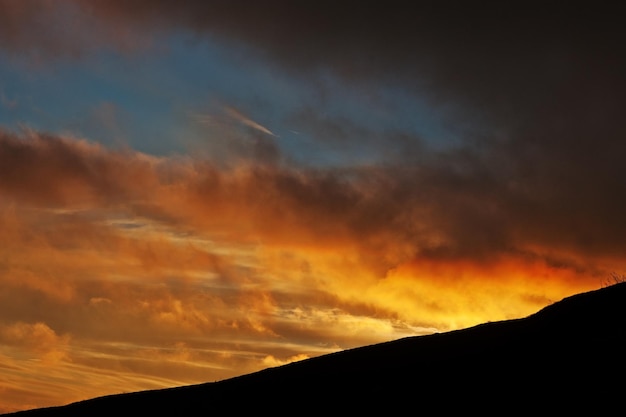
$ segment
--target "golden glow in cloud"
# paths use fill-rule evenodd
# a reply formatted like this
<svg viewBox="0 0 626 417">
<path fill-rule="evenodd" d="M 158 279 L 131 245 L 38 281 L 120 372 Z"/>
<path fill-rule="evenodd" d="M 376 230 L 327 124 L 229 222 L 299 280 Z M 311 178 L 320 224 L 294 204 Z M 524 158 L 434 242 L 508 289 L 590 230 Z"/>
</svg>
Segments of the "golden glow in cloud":
<svg viewBox="0 0 626 417">
<path fill-rule="evenodd" d="M 462 257 L 445 259 L 427 255 L 435 237 L 426 208 L 393 205 L 387 187 L 369 177 L 347 179 L 322 172 L 244 164 L 221 170 L 203 160 L 188 158 L 157 158 L 131 151 L 113 151 L 80 139 L 53 137 L 32 132 L 22 135 L 0 134 L 0 227 L 3 243 L 0 247 L 0 367 L 4 368 L 1 388 L 4 411 L 60 404 L 104 394 L 217 380 L 343 349 L 403 337 L 470 326 L 481 322 L 525 316 L 562 297 L 599 286 L 598 277 L 571 265 L 595 265 L 596 260 L 565 252 L 572 262 L 554 265 L 537 254 L 496 253 L 492 259 Z"/>
</svg>

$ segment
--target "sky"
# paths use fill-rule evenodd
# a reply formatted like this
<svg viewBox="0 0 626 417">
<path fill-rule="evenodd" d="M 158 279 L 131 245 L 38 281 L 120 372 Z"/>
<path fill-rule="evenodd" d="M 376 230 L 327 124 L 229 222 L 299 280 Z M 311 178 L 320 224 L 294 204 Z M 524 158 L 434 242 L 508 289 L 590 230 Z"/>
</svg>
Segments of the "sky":
<svg viewBox="0 0 626 417">
<path fill-rule="evenodd" d="M 626 58 L 621 10 L 598 2 L 575 6 L 567 2 L 387 2 L 331 1 L 0 0 L 0 412 L 63 404 L 102 395 L 213 381 L 354 347 L 526 316 L 566 296 L 600 287 L 626 270 L 626 171 L 623 167 L 626 154 Z"/>
</svg>

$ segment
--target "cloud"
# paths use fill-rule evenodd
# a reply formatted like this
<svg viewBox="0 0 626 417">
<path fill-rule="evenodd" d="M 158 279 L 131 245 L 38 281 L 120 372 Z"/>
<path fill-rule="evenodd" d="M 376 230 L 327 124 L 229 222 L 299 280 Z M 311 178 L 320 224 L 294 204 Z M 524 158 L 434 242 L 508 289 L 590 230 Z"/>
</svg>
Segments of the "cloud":
<svg viewBox="0 0 626 417">
<path fill-rule="evenodd" d="M 614 132 L 616 113 L 623 103 L 623 70 L 626 63 L 619 41 L 623 30 L 615 11 L 606 5 L 593 5 L 583 10 L 518 2 L 506 6 L 493 2 L 485 2 L 482 8 L 456 1 L 422 5 L 417 9 L 402 2 L 380 5 L 365 5 L 355 2 L 319 2 L 297 5 L 281 0 L 254 4 L 219 1 L 205 2 L 190 0 L 173 4 L 166 1 L 67 1 L 60 4 L 41 0 L 24 4 L 7 1 L 1 2 L 4 48 L 35 49 L 52 42 L 45 50 L 78 50 L 111 44 L 115 47 L 133 43 L 132 39 L 156 38 L 165 33 L 181 30 L 239 45 L 280 69 L 307 76 L 310 81 L 322 70 L 339 77 L 345 82 L 371 91 L 374 85 L 394 85 L 411 94 L 426 97 L 433 106 L 445 104 L 453 123 L 467 125 L 487 124 L 519 134 L 530 133 L 534 138 L 548 126 L 565 128 L 570 132 L 581 132 L 575 125 L 594 126 Z M 82 46 L 76 33 L 93 33 Z M 552 143 L 551 134 L 542 138 Z M 532 139 L 524 134 L 524 141 Z"/>
<path fill-rule="evenodd" d="M 23 62 L 29 65 L 40 66 L 61 59 L 79 59 L 91 53 L 98 48 L 108 49 L 112 48 L 122 52 L 137 51 L 148 46 L 150 42 L 150 36 L 145 36 L 125 25 L 110 25 L 82 8 L 87 4 L 79 0 L 68 0 L 60 2 L 45 0 L 35 0 L 27 2 L 14 2 L 10 0 L 1 0 L 0 5 L 0 48 L 17 62 Z"/>
<path fill-rule="evenodd" d="M 621 28 L 615 14 L 605 5 L 591 6 L 583 10 L 544 4 L 539 10 L 536 5 L 519 2 L 505 6 L 494 2 L 484 2 L 482 7 L 455 2 L 422 5 L 417 9 L 402 2 L 394 2 L 384 5 L 365 5 L 355 2 L 321 2 L 295 5 L 285 0 L 277 0 L 255 5 L 222 1 L 204 2 L 191 0 L 174 5 L 166 1 L 95 1 L 78 4 L 108 22 L 130 22 L 152 31 L 179 28 L 238 41 L 260 51 L 281 65 L 303 70 L 324 67 L 351 78 L 392 78 L 402 83 L 414 83 L 414 87 L 437 83 L 437 88 L 478 93 L 484 98 L 506 105 L 507 94 L 515 90 L 517 99 L 526 99 L 528 94 L 548 96 L 575 81 L 589 69 L 603 69 L 613 83 L 619 73 L 616 68 L 606 67 L 608 58 L 613 63 L 620 63 L 621 54 L 615 54 Z M 551 87 L 549 91 L 541 91 L 547 86 Z M 597 84 L 607 82 L 596 79 Z M 570 68 L 569 63 L 579 64 Z"/>
<path fill-rule="evenodd" d="M 150 177 L 153 173 L 149 165 L 157 160 L 146 156 L 144 160 L 129 157 L 122 152 L 118 152 L 116 156 L 98 145 L 84 141 L 27 131 L 22 138 L 8 132 L 0 131 L 0 157 L 2 164 L 0 174 L 5 180 L 0 187 L 6 195 L 26 200 L 33 204 L 56 205 L 65 207 L 69 204 L 87 204 L 91 201 L 97 201 L 101 204 L 107 201 L 112 202 L 126 193 L 143 181 L 152 181 Z M 134 171 L 134 181 L 128 181 L 127 175 Z M 121 166 L 131 164 L 134 168 Z"/>
<path fill-rule="evenodd" d="M 0 337 L 3 344 L 20 347 L 24 351 L 37 355 L 35 356 L 45 363 L 56 363 L 62 360 L 66 357 L 66 350 L 69 343 L 69 336 L 58 336 L 55 331 L 43 322 L 31 323 L 18 322 L 0 327 Z"/>
<path fill-rule="evenodd" d="M 493 155 L 472 150 L 433 153 L 419 165 L 376 166 L 326 169 L 244 161 L 224 167 L 196 157 L 155 158 L 132 150 L 117 151 L 77 138 L 28 131 L 0 134 L 0 228 L 9 244 L 0 247 L 0 316 L 5 322 L 2 340 L 34 349 L 49 338 L 55 348 L 49 351 L 29 350 L 55 367 L 73 362 L 75 375 L 104 374 L 109 382 L 113 372 L 131 377 L 132 383 L 117 381 L 100 392 L 124 386 L 133 388 L 220 379 L 299 357 L 426 332 L 464 327 L 484 321 L 518 317 L 575 292 L 597 287 L 608 272 L 623 269 L 624 242 L 617 235 L 621 213 L 606 211 L 603 218 L 594 217 L 610 199 L 574 204 L 565 211 L 569 191 L 555 188 L 551 177 L 534 186 L 523 177 L 501 174 L 512 168 Z M 14 348 L 4 348 L 7 364 L 26 366 Z M 577 238 L 586 234 L 597 243 Z"/>
<path fill-rule="evenodd" d="M 626 62 L 619 43 L 621 26 L 610 9 L 592 7 L 584 11 L 547 6 L 537 11 L 533 5 L 490 5 L 487 11 L 469 4 L 424 5 L 417 13 L 389 5 L 385 7 L 324 2 L 297 6 L 281 1 L 243 7 L 238 2 L 185 2 L 183 6 L 160 1 L 148 2 L 93 1 L 75 3 L 105 27 L 136 27 L 139 33 L 154 34 L 181 28 L 199 34 L 237 42 L 259 53 L 268 62 L 292 74 L 316 74 L 320 68 L 363 91 L 391 85 L 443 109 L 445 121 L 460 139 L 457 146 L 438 152 L 426 150 L 421 139 L 376 134 L 350 120 L 324 120 L 319 108 L 299 117 L 319 137 L 336 136 L 347 150 L 359 149 L 365 137 L 374 149 L 403 149 L 392 154 L 386 163 L 396 168 L 367 175 L 364 181 L 388 181 L 395 195 L 386 190 L 373 190 L 389 202 L 388 206 L 359 199 L 362 189 L 331 174 L 309 172 L 304 180 L 299 173 L 257 172 L 268 180 L 267 194 L 286 187 L 284 199 L 296 205 L 303 195 L 312 196 L 306 204 L 318 204 L 318 209 L 301 209 L 313 216 L 323 212 L 325 204 L 358 204 L 370 215 L 399 223 L 404 215 L 424 218 L 423 224 L 397 232 L 416 242 L 421 252 L 439 256 L 519 249 L 512 240 L 538 240 L 547 245 L 568 246 L 568 251 L 619 252 L 623 230 L 619 227 L 625 182 L 620 167 L 625 127 L 621 120 L 626 87 L 622 75 Z M 274 142 L 258 137 L 251 146 L 246 139 L 231 141 L 229 146 L 249 151 L 263 161 L 280 161 L 280 151 Z M 6 26 L 12 33 L 39 17 L 34 7 L 7 4 Z M 342 219 L 366 227 L 375 227 L 373 220 Z M 332 187 L 343 188 L 347 195 L 334 196 Z M 403 205 L 404 210 L 390 210 Z"/>
<path fill-rule="evenodd" d="M 421 6 L 417 9 L 402 2 L 380 5 L 365 5 L 355 2 L 319 2 L 295 5 L 285 0 L 275 0 L 261 4 L 219 1 L 206 2 L 190 0 L 175 4 L 165 1 L 69 1 L 58 4 L 41 0 L 18 5 L 10 1 L 2 1 L 5 45 L 20 42 L 37 46 L 50 39 L 77 40 L 73 33 L 83 32 L 76 15 L 86 19 L 95 28 L 108 28 L 106 34 L 125 33 L 129 36 L 155 36 L 165 31 L 181 29 L 242 44 L 282 67 L 306 72 L 327 69 L 346 80 L 359 81 L 383 80 L 411 88 L 414 93 L 432 93 L 434 100 L 463 100 L 477 107 L 479 112 L 487 110 L 509 121 L 523 122 L 527 110 L 539 116 L 543 109 L 560 112 L 579 102 L 576 95 L 618 99 L 620 95 L 606 88 L 617 84 L 623 88 L 620 75 L 624 60 L 619 48 L 622 28 L 610 7 L 595 5 L 582 10 L 549 5 L 538 8 L 533 4 L 517 2 L 506 6 L 488 1 L 480 7 L 459 2 L 446 2 Z M 115 42 L 116 36 L 109 36 L 108 41 Z M 522 115 L 515 114 L 515 110 L 524 110 Z"/>
<path fill-rule="evenodd" d="M 610 253 L 615 256 L 623 244 L 620 224 L 626 182 L 620 166 L 626 128 L 620 117 L 626 86 L 622 76 L 626 62 L 619 40 L 622 27 L 609 9 L 593 7 L 583 12 L 572 8 L 490 5 L 487 12 L 470 4 L 423 5 L 418 13 L 408 13 L 403 8 L 318 2 L 315 5 L 296 5 L 278 0 L 263 5 L 242 5 L 236 2 L 76 2 L 75 13 L 89 13 L 103 27 L 133 27 L 148 37 L 179 29 L 232 41 L 258 52 L 266 62 L 296 77 L 306 75 L 315 84 L 320 68 L 362 92 L 392 86 L 440 108 L 449 127 L 459 138 L 457 145 L 437 152 L 424 147 L 421 138 L 377 133 L 359 124 L 359 120 L 323 117 L 319 107 L 295 115 L 318 139 L 333 136 L 349 154 L 365 145 L 375 150 L 398 149 L 369 173 L 351 172 L 357 181 L 346 181 L 335 173 L 256 170 L 268 182 L 259 186 L 281 204 L 293 204 L 298 216 L 319 216 L 332 205 L 344 205 L 336 223 L 331 218 L 328 228 L 345 231 L 356 225 L 366 230 L 384 218 L 409 245 L 430 256 L 469 256 L 496 251 L 528 250 L 528 246 L 558 246 L 568 252 Z M 281 149 L 263 129 L 268 129 L 230 106 L 229 114 L 259 135 L 238 137 L 224 145 L 228 151 L 219 155 L 252 155 L 251 159 L 274 164 L 282 162 Z M 7 42 L 39 35 L 37 30 L 20 32 L 30 24 L 39 29 L 41 16 L 33 6 L 3 3 Z M 70 190 L 43 186 L 37 198 L 63 199 Z M 241 171 L 239 184 L 233 176 L 223 180 L 242 193 L 253 169 Z M 92 185 L 103 190 L 93 173 L 90 178 L 70 192 L 84 193 Z M 26 183 L 34 174 L 20 171 L 25 164 L 8 164 Z M 186 195 L 202 207 L 201 199 L 191 195 L 212 181 L 194 185 Z M 112 179 L 118 185 L 103 195 L 127 192 L 128 184 Z M 47 152 L 62 152 L 63 140 L 51 140 Z M 20 146 L 4 140 L 4 152 L 17 152 Z M 375 189 L 377 181 L 390 183 L 390 190 Z M 368 192 L 376 196 L 370 202 L 364 197 Z M 399 224 L 408 221 L 410 225 L 405 231 Z M 75 178 L 89 178 L 88 170 Z M 94 165 L 99 152 L 92 148 Z M 75 173 L 83 168 L 70 164 Z M 344 210 L 356 204 L 360 210 Z M 218 136 L 231 127 L 219 128 Z M 259 192 L 250 187 L 257 200 Z"/>
<path fill-rule="evenodd" d="M 382 157 L 348 164 L 295 166 L 284 154 L 274 127 L 238 108 L 239 102 L 202 115 L 196 120 L 216 144 L 212 158 L 200 152 L 184 157 L 155 157 L 131 150 L 113 150 L 84 139 L 29 130 L 17 132 L 0 131 L 0 226 L 5 244 L 0 247 L 0 338 L 0 366 L 19 376 L 30 393 L 49 389 L 54 399 L 66 398 L 50 384 L 23 375 L 41 375 L 42 366 L 66 388 L 71 380 L 88 381 L 94 394 L 216 379 L 356 345 L 524 315 L 568 294 L 598 287 L 609 272 L 624 270 L 626 174 L 622 168 L 626 147 L 624 60 L 619 14 L 592 6 L 584 10 L 552 6 L 451 4 L 412 5 L 410 14 L 398 1 L 379 6 L 349 2 L 286 2 L 186 1 L 0 1 L 0 47 L 5 55 L 42 62 L 79 58 L 111 47 L 121 52 L 159 45 L 159 37 L 182 30 L 246 52 L 243 59 L 270 65 L 277 74 L 322 87 L 327 77 L 361 97 L 399 91 L 436 109 L 455 140 L 439 148 L 410 130 L 377 129 L 354 115 L 326 112 L 333 89 L 319 91 L 320 100 L 294 110 L 286 121 L 344 157 L 366 149 Z M 104 102 L 92 112 L 95 126 L 117 132 L 121 109 Z M 47 365 L 25 361 L 22 348 L 29 358 L 49 358 Z M 41 405 L 53 405 L 53 399 L 31 396 Z M 13 107 L 10 97 L 1 97 L 4 107 Z"/>
<path fill-rule="evenodd" d="M 401 261 L 414 258 L 484 260 L 490 257 L 528 253 L 568 258 L 589 254 L 614 257 L 623 249 L 618 211 L 620 183 L 607 177 L 603 188 L 593 187 L 594 181 L 589 180 L 570 185 L 560 183 L 558 175 L 548 176 L 540 183 L 509 173 L 495 157 L 469 151 L 452 151 L 435 155 L 421 166 L 377 167 L 331 170 L 245 164 L 222 169 L 202 160 L 155 158 L 130 151 L 118 152 L 81 140 L 31 133 L 21 138 L 5 132 L 0 139 L 2 187 L 4 198 L 22 204 L 61 209 L 118 209 L 127 215 L 151 218 L 176 227 L 184 226 L 238 242 L 262 242 L 276 246 L 341 248 L 363 254 L 363 262 L 379 263 L 383 271 Z M 120 239 L 106 225 L 94 223 L 77 212 L 66 211 L 64 215 L 55 215 L 55 222 L 66 219 L 67 233 L 50 237 L 69 244 L 87 227 L 104 239 Z M 595 197 L 590 201 L 581 199 L 575 191 Z M 377 261 L 370 258 L 373 253 L 379 253 Z"/>
<path fill-rule="evenodd" d="M 475 153 L 444 153 L 421 167 L 369 167 L 337 169 L 300 168 L 243 161 L 223 168 L 201 158 L 156 158 L 130 150 L 117 151 L 80 139 L 27 131 L 20 134 L 4 132 L 0 135 L 0 228 L 8 244 L 0 247 L 0 307 L 3 366 L 20 368 L 15 385 L 51 392 L 48 398 L 20 395 L 42 406 L 85 397 L 86 391 L 69 395 L 23 376 L 39 372 L 24 356 L 39 358 L 48 375 L 56 375 L 58 386 L 69 387 L 77 379 L 89 381 L 92 395 L 223 379 L 274 364 L 399 337 L 468 326 L 483 321 L 519 317 L 576 291 L 597 287 L 607 271 L 623 269 L 618 239 L 611 248 L 589 251 L 586 244 L 558 234 L 567 231 L 549 212 L 528 210 L 533 204 L 548 211 L 551 200 L 527 193 L 521 184 L 510 184 L 473 161 L 483 156 Z M 566 214 L 599 235 L 611 236 L 614 230 L 583 222 L 593 206 Z"/>
<path fill-rule="evenodd" d="M 240 123 L 253 129 L 271 136 L 277 136 L 274 134 L 270 130 L 251 119 L 246 116 L 238 110 L 232 107 L 225 107 L 225 113 Z"/>
<path fill-rule="evenodd" d="M 275 367 L 298 361 L 309 359 L 308 355 L 302 354 L 293 356 L 283 360 L 278 359 L 271 355 L 264 358 L 263 362 L 266 367 Z"/>
</svg>

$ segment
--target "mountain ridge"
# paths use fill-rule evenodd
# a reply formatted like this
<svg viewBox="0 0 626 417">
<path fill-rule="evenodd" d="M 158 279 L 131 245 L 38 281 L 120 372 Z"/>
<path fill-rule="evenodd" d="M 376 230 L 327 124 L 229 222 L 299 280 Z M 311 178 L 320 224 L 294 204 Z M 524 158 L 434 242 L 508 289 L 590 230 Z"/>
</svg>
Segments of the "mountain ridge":
<svg viewBox="0 0 626 417">
<path fill-rule="evenodd" d="M 334 353 L 211 383 L 100 397 L 63 406 L 24 411 L 7 415 L 19 417 L 81 416 L 139 409 L 142 414 L 190 416 L 227 412 L 234 413 L 265 412 L 284 415 L 303 410 L 307 412 L 402 412 L 407 401 L 444 404 L 450 411 L 464 409 L 497 410 L 498 402 L 515 403 L 517 408 L 554 407 L 562 411 L 573 404 L 602 407 L 621 397 L 621 384 L 609 381 L 617 377 L 623 378 L 626 362 L 626 282 L 568 297 L 524 318 L 484 323 L 469 328 L 429 335 L 409 337 Z M 295 409 L 288 404 L 300 404 Z"/>
</svg>

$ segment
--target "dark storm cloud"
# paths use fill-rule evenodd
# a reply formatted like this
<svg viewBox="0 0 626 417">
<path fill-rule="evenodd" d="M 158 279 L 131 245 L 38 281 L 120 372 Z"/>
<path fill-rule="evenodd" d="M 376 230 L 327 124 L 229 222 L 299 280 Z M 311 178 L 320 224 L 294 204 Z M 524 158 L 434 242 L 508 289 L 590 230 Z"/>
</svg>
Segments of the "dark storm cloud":
<svg viewBox="0 0 626 417">
<path fill-rule="evenodd" d="M 148 159 L 136 160 L 123 152 L 112 152 L 100 146 L 73 138 L 67 138 L 27 131 L 19 135 L 0 129 L 0 192 L 4 197 L 15 198 L 39 205 L 61 206 L 96 202 L 106 204 L 118 201 L 134 191 L 136 186 L 129 183 L 127 175 L 133 176 L 137 183 L 145 180 L 150 183 L 151 163 Z"/>
<path fill-rule="evenodd" d="M 79 7 L 87 3 L 80 0 L 63 0 L 59 1 L 39 0 L 20 1 L 0 0 L 0 51 L 11 57 L 36 66 L 60 59 L 79 59 L 100 48 L 114 48 L 120 51 L 135 51 L 140 47 L 146 45 L 149 37 L 143 36 L 140 31 L 133 31 L 132 28 L 121 25 L 112 25 L 96 16 L 86 13 Z"/>
<path fill-rule="evenodd" d="M 49 2 L 36 2 L 36 4 L 29 4 L 26 2 L 18 2 L 7 0 L 2 0 L 0 3 L 0 46 L 4 49 L 17 50 L 15 49 L 37 47 L 52 48 L 55 43 L 54 38 L 56 38 L 47 24 L 53 16 L 59 17 L 54 11 L 53 5 Z"/>
<path fill-rule="evenodd" d="M 66 8 L 64 19 L 76 24 L 68 4 L 78 4 L 86 17 L 107 23 L 111 33 L 144 33 L 175 28 L 181 28 L 242 43 L 280 65 L 298 71 L 325 68 L 353 81 L 393 82 L 417 92 L 431 94 L 434 100 L 460 100 L 479 108 L 471 110 L 496 115 L 507 125 L 527 123 L 529 112 L 534 118 L 549 113 L 566 114 L 587 109 L 593 103 L 603 103 L 594 107 L 599 117 L 619 104 L 622 96 L 616 88 L 623 89 L 624 55 L 621 51 L 620 35 L 623 31 L 618 11 L 599 3 L 576 8 L 564 2 L 536 3 L 530 2 L 388 2 L 381 4 L 346 1 L 293 2 L 280 0 L 261 2 L 226 1 L 112 1 L 102 0 L 88 1 L 74 0 L 57 3 L 38 1 L 25 3 L 2 1 L 3 44 L 26 39 L 37 46 L 47 39 L 72 40 L 72 26 L 59 28 L 58 21 Z"/>
<path fill-rule="evenodd" d="M 538 109 L 548 104 L 536 100 L 557 94 L 563 97 L 573 85 L 594 90 L 622 78 L 619 66 L 624 64 L 619 41 L 622 30 L 618 13 L 598 3 L 584 8 L 576 8 L 563 3 L 538 4 L 522 2 L 390 2 L 379 4 L 350 1 L 336 2 L 295 2 L 276 0 L 261 2 L 221 1 L 97 1 L 80 3 L 92 12 L 112 22 L 130 22 L 154 28 L 179 27 L 241 41 L 284 66 L 294 69 L 327 68 L 351 79 L 391 79 L 414 88 L 432 87 L 456 96 L 464 95 L 478 105 L 504 107 L 503 114 L 513 105 L 532 105 Z"/>
<path fill-rule="evenodd" d="M 402 135 L 378 135 L 358 125 L 358 120 L 324 119 L 313 110 L 304 118 L 310 130 L 323 137 L 333 133 L 344 149 L 351 150 L 350 140 L 377 142 L 380 149 L 402 147 L 402 152 L 389 152 L 390 158 L 364 176 L 358 174 L 358 193 L 334 172 L 303 178 L 272 171 L 272 180 L 304 214 L 318 210 L 358 210 L 346 223 L 357 229 L 390 227 L 416 243 L 417 251 L 430 256 L 476 256 L 494 251 L 516 251 L 531 245 L 562 247 L 581 252 L 614 253 L 624 246 L 622 213 L 626 203 L 626 173 L 621 167 L 621 156 L 626 154 L 626 124 L 620 114 L 626 106 L 626 60 L 620 40 L 623 31 L 619 12 L 599 3 L 576 8 L 569 3 L 473 2 L 387 2 L 375 5 L 366 2 L 212 1 L 120 1 L 76 1 L 83 11 L 106 27 L 121 29 L 125 34 L 155 33 L 179 28 L 237 45 L 296 77 L 324 70 L 360 90 L 390 86 L 428 100 L 434 106 L 444 105 L 446 122 L 460 139 L 456 148 L 439 151 L 427 151 L 420 140 Z M 33 22 L 33 12 L 10 13 L 4 40 L 21 39 L 18 21 Z M 374 187 L 369 200 L 354 199 L 368 186 Z"/>
</svg>

